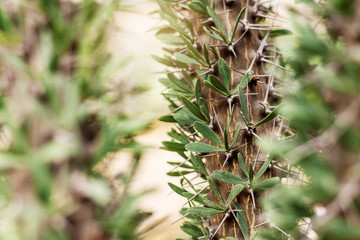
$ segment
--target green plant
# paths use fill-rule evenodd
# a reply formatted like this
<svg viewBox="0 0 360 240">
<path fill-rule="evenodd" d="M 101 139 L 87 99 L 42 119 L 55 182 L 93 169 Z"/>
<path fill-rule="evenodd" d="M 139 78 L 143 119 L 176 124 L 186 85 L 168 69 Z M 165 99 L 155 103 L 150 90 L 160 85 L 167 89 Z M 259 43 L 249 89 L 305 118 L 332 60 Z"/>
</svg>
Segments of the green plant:
<svg viewBox="0 0 360 240">
<path fill-rule="evenodd" d="M 116 11 L 122 10 L 122 1 L 108 1 L 102 4 L 92 0 L 74 1 L 48 0 L 36 0 L 32 1 L 2 1 L 0 8 L 0 74 L 1 78 L 0 91 L 0 164 L 1 168 L 0 189 L 0 212 L 2 225 L 0 232 L 0 239 L 24 239 L 29 240 L 52 239 L 92 239 L 96 240 L 115 239 L 129 240 L 138 238 L 137 226 L 149 214 L 138 211 L 136 201 L 143 194 L 133 195 L 129 193 L 129 185 L 136 170 L 144 147 L 134 140 L 134 136 L 149 127 L 149 119 L 139 117 L 131 118 L 123 111 L 122 92 L 116 88 L 117 80 L 113 76 L 126 62 L 127 58 L 115 59 L 107 50 L 107 37 L 114 29 L 111 21 Z M 114 158 L 117 151 L 123 151 L 129 154 L 128 170 L 115 178 L 107 179 L 102 176 L 100 163 L 105 159 Z"/>
<path fill-rule="evenodd" d="M 167 66 L 166 77 L 159 79 L 168 88 L 163 94 L 170 104 L 171 114 L 161 117 L 160 120 L 177 124 L 169 134 L 172 140 L 163 142 L 163 149 L 176 152 L 185 159 L 181 163 L 169 162 L 176 167 L 167 174 L 180 178 L 180 187 L 173 184 L 169 184 L 174 191 L 187 199 L 187 207 L 181 210 L 181 214 L 190 220 L 183 223 L 182 229 L 194 239 L 254 239 L 257 231 L 257 225 L 262 223 L 263 211 L 259 204 L 259 200 L 265 191 L 271 188 L 280 181 L 277 163 L 273 155 L 260 149 L 256 144 L 256 140 L 262 140 L 261 135 L 274 136 L 278 131 L 282 136 L 281 119 L 278 115 L 280 103 L 279 96 L 274 89 L 276 69 L 284 69 L 281 65 L 281 56 L 271 38 L 290 33 L 284 30 L 275 28 L 276 16 L 267 15 L 273 11 L 257 2 L 243 1 L 213 1 L 209 2 L 204 0 L 170 1 L 159 0 L 161 17 L 169 23 L 159 28 L 157 36 L 167 44 L 165 57 L 154 56 L 154 59 Z"/>
<path fill-rule="evenodd" d="M 291 84 L 296 87 L 289 92 L 281 112 L 289 121 L 291 127 L 296 133 L 293 139 L 285 139 L 267 144 L 263 146 L 279 156 L 279 160 L 291 160 L 291 166 L 287 171 L 292 172 L 294 167 L 302 170 L 300 174 L 295 174 L 291 179 L 297 184 L 277 187 L 264 202 L 273 222 L 285 232 L 265 231 L 260 239 L 324 239 L 328 240 L 343 239 L 353 240 L 360 239 L 359 225 L 360 221 L 360 196 L 359 192 L 360 186 L 359 172 L 360 162 L 360 83 L 359 79 L 360 71 L 359 51 L 360 49 L 358 21 L 360 14 L 360 5 L 358 1 L 349 1 L 339 0 L 323 2 L 306 1 L 316 13 L 323 31 L 318 31 L 308 23 L 301 25 L 297 19 L 304 19 L 295 10 L 294 23 L 296 31 L 296 43 L 292 53 L 292 57 L 287 60 L 286 66 L 292 69 L 294 74 Z"/>
</svg>

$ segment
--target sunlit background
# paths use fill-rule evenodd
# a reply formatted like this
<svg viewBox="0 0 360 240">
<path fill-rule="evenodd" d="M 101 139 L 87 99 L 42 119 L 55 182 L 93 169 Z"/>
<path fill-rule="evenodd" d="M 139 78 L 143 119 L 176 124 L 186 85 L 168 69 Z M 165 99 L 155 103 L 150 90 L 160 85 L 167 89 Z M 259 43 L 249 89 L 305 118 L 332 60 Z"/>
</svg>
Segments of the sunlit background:
<svg viewBox="0 0 360 240">
<path fill-rule="evenodd" d="M 154 29 L 162 23 L 158 15 L 153 13 L 159 8 L 156 2 L 146 2 L 136 4 L 130 11 L 117 13 L 115 21 L 118 25 L 119 31 L 113 35 L 110 43 L 109 48 L 114 55 L 123 56 L 128 56 L 131 63 L 127 67 L 125 71 L 121 71 L 122 79 L 126 82 L 125 87 L 131 84 L 144 87 L 147 91 L 135 97 L 128 94 L 126 102 L 126 109 L 130 114 L 139 115 L 148 115 L 155 119 L 168 113 L 167 103 L 160 94 L 165 88 L 159 83 L 158 79 L 165 67 L 158 63 L 151 58 L 151 55 L 162 55 L 161 42 L 156 38 Z M 141 143 L 151 147 L 144 154 L 134 180 L 131 186 L 133 192 L 142 192 L 140 191 L 151 189 L 152 191 L 141 198 L 139 202 L 140 208 L 146 211 L 152 212 L 152 216 L 141 225 L 139 229 L 146 229 L 155 224 L 155 227 L 144 236 L 144 239 L 152 240 L 156 239 L 163 240 L 167 240 L 174 239 L 178 237 L 186 236 L 180 229 L 181 221 L 177 221 L 181 216 L 178 211 L 185 202 L 180 196 L 171 191 L 167 183 L 170 182 L 176 182 L 176 179 L 170 177 L 165 174 L 173 168 L 167 164 L 167 161 L 180 161 L 181 157 L 177 154 L 159 149 L 162 141 L 171 139 L 165 134 L 171 129 L 171 124 L 163 123 L 156 120 L 151 129 L 143 134 L 139 135 L 136 139 Z M 131 161 L 131 158 L 123 152 L 118 154 L 118 158 L 111 163 L 109 168 L 115 175 L 119 171 L 126 171 L 126 161 Z"/>
</svg>

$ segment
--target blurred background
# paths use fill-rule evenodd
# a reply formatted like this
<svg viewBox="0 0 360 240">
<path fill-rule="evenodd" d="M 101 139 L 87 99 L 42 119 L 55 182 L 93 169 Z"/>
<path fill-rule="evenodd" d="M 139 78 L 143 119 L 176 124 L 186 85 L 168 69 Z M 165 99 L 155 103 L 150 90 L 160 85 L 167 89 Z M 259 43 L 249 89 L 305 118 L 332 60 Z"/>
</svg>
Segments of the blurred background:
<svg viewBox="0 0 360 240">
<path fill-rule="evenodd" d="M 158 117 L 167 113 L 167 103 L 162 99 L 161 92 L 163 88 L 158 81 L 158 73 L 164 69 L 149 56 L 161 54 L 161 46 L 151 29 L 162 23 L 156 15 L 157 6 L 155 2 L 142 1 L 46 0 L 3 0 L 0 4 L 0 94 L 0 168 L 1 172 L 0 193 L 0 239 L 73 239 L 88 240 L 111 239 L 172 239 L 183 236 L 177 223 L 173 224 L 180 216 L 178 212 L 184 202 L 168 188 L 167 182 L 174 181 L 165 174 L 171 167 L 165 163 L 170 160 L 177 161 L 177 154 L 159 150 L 160 142 L 167 139 L 166 133 L 171 126 L 157 122 Z"/>
<path fill-rule="evenodd" d="M 2 0 L 0 4 L 0 149 L 0 168 L 1 172 L 0 193 L 0 239 L 16 239 L 36 240 L 47 239 L 78 239 L 82 240 L 121 239 L 128 240 L 137 238 L 164 240 L 184 237 L 184 233 L 180 230 L 179 211 L 185 202 L 181 197 L 171 191 L 167 183 L 178 181 L 165 174 L 172 168 L 166 161 L 178 162 L 181 158 L 175 153 L 160 150 L 161 141 L 170 140 L 167 134 L 172 124 L 160 123 L 157 118 L 168 113 L 167 103 L 160 94 L 164 88 L 158 80 L 164 67 L 152 59 L 151 55 L 162 55 L 161 43 L 155 36 L 155 29 L 163 24 L 156 13 L 158 7 L 155 1 L 115 0 Z"/>
<path fill-rule="evenodd" d="M 171 139 L 166 133 L 171 130 L 171 124 L 159 122 L 157 118 L 168 113 L 167 104 L 160 93 L 164 90 L 164 87 L 158 80 L 165 67 L 152 59 L 150 55 L 162 55 L 161 43 L 156 37 L 153 30 L 162 23 L 154 12 L 158 10 L 158 6 L 156 2 L 144 1 L 134 5 L 130 11 L 123 12 L 119 12 L 116 16 L 115 20 L 119 31 L 112 35 L 109 46 L 114 56 L 132 56 L 130 63 L 120 74 L 125 74 L 125 79 L 128 79 L 127 84 L 132 85 L 142 86 L 147 90 L 139 96 L 128 95 L 125 103 L 128 112 L 135 115 L 140 114 L 144 114 L 150 116 L 155 120 L 149 130 L 135 138 L 140 143 L 152 147 L 144 152 L 142 159 L 134 179 L 131 185 L 131 191 L 138 192 L 150 189 L 153 190 L 144 196 L 139 200 L 139 207 L 154 214 L 140 226 L 140 229 L 146 229 L 155 224 L 157 225 L 150 231 L 144 235 L 144 239 L 173 239 L 187 236 L 180 229 L 181 221 L 173 223 L 181 217 L 179 210 L 185 202 L 180 196 L 171 191 L 167 183 L 176 181 L 177 180 L 165 174 L 173 168 L 166 161 L 180 161 L 182 158 L 176 153 L 166 151 L 159 149 L 162 141 Z M 119 153 L 117 158 L 110 164 L 109 170 L 115 175 L 121 171 L 126 170 L 125 163 L 128 157 L 126 153 Z"/>
</svg>

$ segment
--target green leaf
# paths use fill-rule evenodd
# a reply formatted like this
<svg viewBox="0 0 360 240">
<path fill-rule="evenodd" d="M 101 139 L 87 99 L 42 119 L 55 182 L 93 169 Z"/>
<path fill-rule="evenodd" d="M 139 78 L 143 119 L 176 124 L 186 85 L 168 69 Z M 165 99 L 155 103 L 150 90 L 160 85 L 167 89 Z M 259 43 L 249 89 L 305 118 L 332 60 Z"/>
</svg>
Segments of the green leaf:
<svg viewBox="0 0 360 240">
<path fill-rule="evenodd" d="M 326 223 L 326 224 L 322 225 L 319 231 L 321 234 L 321 238 L 319 239 L 338 240 L 338 239 L 345 240 L 359 240 L 360 238 L 360 230 L 358 222 L 354 219 L 355 220 L 345 220 L 342 218 L 337 216 Z M 359 216 L 359 212 L 357 211 L 355 212 L 356 216 Z M 357 201 L 356 199 L 355 202 Z"/>
<path fill-rule="evenodd" d="M 182 109 L 181 109 L 174 114 L 174 118 L 178 123 L 188 125 L 192 125 L 195 121 L 199 121 L 203 120 L 197 117 L 191 112 L 188 109 L 184 108 Z"/>
<path fill-rule="evenodd" d="M 269 165 L 271 161 L 271 157 L 268 157 L 259 170 L 256 175 L 254 181 L 257 181 L 264 173 L 268 168 Z"/>
<path fill-rule="evenodd" d="M 151 55 L 152 58 L 156 61 L 166 66 L 171 67 L 175 67 L 175 66 L 171 60 L 170 57 L 166 56 L 165 57 L 165 58 L 160 57 L 155 55 Z"/>
<path fill-rule="evenodd" d="M 202 96 L 201 88 L 201 84 L 200 79 L 197 79 L 195 83 L 195 96 L 198 101 Z"/>
<path fill-rule="evenodd" d="M 181 188 L 171 183 L 168 183 L 168 184 L 173 191 L 178 194 L 184 197 L 185 197 L 185 193 L 189 193 L 188 192 Z"/>
<path fill-rule="evenodd" d="M 227 42 L 222 38 L 223 37 L 215 33 L 211 30 L 204 26 L 203 25 L 203 30 L 211 37 L 215 39 L 216 40 L 223 41 Z"/>
<path fill-rule="evenodd" d="M 167 75 L 170 81 L 184 91 L 184 92 L 189 93 L 193 93 L 193 92 L 190 86 L 186 83 L 182 81 L 175 77 L 176 76 L 172 73 L 168 73 Z"/>
<path fill-rule="evenodd" d="M 218 53 L 217 52 L 214 47 L 209 47 L 208 49 L 214 54 L 214 58 L 215 60 L 219 59 Z"/>
<path fill-rule="evenodd" d="M 202 153 L 219 152 L 224 152 L 227 150 L 220 148 L 216 147 L 211 145 L 199 142 L 197 143 L 190 143 L 185 145 L 185 149 L 194 152 Z"/>
<path fill-rule="evenodd" d="M 226 93 L 226 96 L 229 96 L 230 94 L 230 92 L 228 90 L 220 80 L 215 76 L 211 74 L 209 77 L 209 79 L 212 85 L 214 85 L 217 89 L 221 90 L 221 91 Z"/>
<path fill-rule="evenodd" d="M 195 196 L 195 194 L 187 192 L 183 195 L 188 199 L 194 198 L 193 199 L 193 201 L 197 202 L 204 205 L 205 206 L 215 209 L 223 211 L 224 209 L 224 208 L 200 195 Z"/>
<path fill-rule="evenodd" d="M 250 162 L 249 167 L 249 182 L 252 183 L 253 181 L 253 172 L 254 174 L 253 170 L 253 166 Z"/>
<path fill-rule="evenodd" d="M 198 61 L 186 55 L 179 53 L 175 53 L 174 55 L 176 59 L 177 60 L 183 63 L 185 63 L 190 65 L 194 65 L 201 66 L 202 64 Z"/>
<path fill-rule="evenodd" d="M 216 92 L 220 93 L 222 95 L 226 96 L 229 94 L 226 92 L 222 91 L 214 86 L 211 82 L 204 80 L 203 82 L 205 86 L 206 86 Z"/>
<path fill-rule="evenodd" d="M 183 45 L 183 43 L 182 39 L 178 36 L 171 34 L 158 34 L 157 37 L 158 39 L 166 44 L 171 45 L 175 45 L 175 46 L 179 45 Z"/>
<path fill-rule="evenodd" d="M 204 205 L 205 206 L 215 209 L 222 211 L 224 211 L 224 208 L 213 202 L 208 199 L 203 197 L 199 195 L 195 197 L 194 200 L 199 203 Z"/>
<path fill-rule="evenodd" d="M 243 211 L 242 210 L 241 206 L 237 203 L 235 203 L 236 210 L 238 210 L 236 214 L 243 234 L 244 234 L 245 240 L 249 239 L 249 235 L 247 222 L 246 217 Z"/>
<path fill-rule="evenodd" d="M 243 184 L 247 184 L 247 181 L 246 181 L 242 179 L 238 176 L 232 173 L 224 171 L 214 171 L 212 174 L 215 178 L 221 181 L 231 184 L 236 184 L 234 185 Z"/>
<path fill-rule="evenodd" d="M 181 176 L 186 175 L 192 173 L 194 173 L 194 171 L 174 171 L 172 172 L 167 172 L 166 174 L 169 176 Z"/>
<path fill-rule="evenodd" d="M 169 22 L 169 27 L 173 29 L 179 33 L 183 36 L 190 38 L 184 29 L 178 24 L 177 20 L 177 16 L 172 16 L 168 14 L 162 13 L 160 13 L 161 17 Z"/>
<path fill-rule="evenodd" d="M 222 57 L 219 61 L 218 65 L 218 69 L 221 77 L 224 82 L 226 88 L 228 92 L 230 92 L 231 78 L 231 72 L 229 67 L 225 60 Z"/>
<path fill-rule="evenodd" d="M 209 57 L 209 51 L 207 46 L 208 45 L 204 43 L 203 46 L 203 51 L 205 59 L 207 64 L 209 64 L 210 67 L 211 65 L 211 63 Z"/>
<path fill-rule="evenodd" d="M 224 36 L 227 36 L 227 33 L 224 28 L 220 21 L 219 17 L 217 15 L 214 10 L 215 9 L 212 9 L 209 5 L 207 8 L 208 12 L 211 17 L 213 21 L 216 26 Z"/>
<path fill-rule="evenodd" d="M 202 207 L 192 207 L 188 209 L 189 212 L 196 215 L 200 215 L 204 217 L 206 217 L 215 215 L 226 212 L 224 211 L 226 210 L 218 210 L 210 208 Z"/>
<path fill-rule="evenodd" d="M 176 18 L 176 15 L 168 5 L 166 2 L 167 1 L 159 0 L 157 1 L 161 9 L 161 11 L 165 13 L 174 18 Z"/>
<path fill-rule="evenodd" d="M 270 37 L 278 37 L 287 35 L 291 35 L 293 34 L 290 30 L 286 29 L 274 29 L 276 30 L 271 30 L 270 33 Z"/>
<path fill-rule="evenodd" d="M 165 146 L 160 148 L 163 149 L 170 151 L 178 152 L 182 152 L 186 151 L 185 146 L 183 143 L 179 143 L 171 141 L 164 141 L 163 140 L 162 145 Z"/>
<path fill-rule="evenodd" d="M 205 166 L 201 159 L 198 157 L 193 155 L 193 153 L 190 154 L 191 158 L 191 161 L 196 168 L 196 169 L 200 171 L 200 173 L 206 176 L 208 176 L 208 174 L 206 170 Z"/>
<path fill-rule="evenodd" d="M 220 139 L 214 131 L 209 127 L 201 122 L 196 122 L 195 121 L 194 126 L 198 131 L 200 133 L 206 138 L 213 142 L 214 143 L 220 146 L 224 147 L 224 145 Z"/>
<path fill-rule="evenodd" d="M 244 12 L 246 8 L 246 6 L 242 8 L 237 17 L 233 31 L 232 35 L 231 36 L 230 42 L 232 42 L 236 32 L 238 24 L 239 24 L 240 19 Z"/>
<path fill-rule="evenodd" d="M 238 138 L 240 133 L 241 127 L 242 126 L 240 122 L 237 127 L 233 136 L 233 138 L 230 144 L 230 148 L 232 148 L 235 144 Z"/>
<path fill-rule="evenodd" d="M 213 26 L 210 27 L 213 32 L 214 33 L 215 33 L 221 37 L 223 42 L 227 43 L 228 45 L 229 43 L 229 41 L 227 35 L 224 35 L 220 30 Z"/>
<path fill-rule="evenodd" d="M 283 104 L 281 104 L 278 106 L 263 119 L 254 125 L 250 127 L 254 128 L 258 127 L 258 126 L 263 124 L 273 119 L 278 115 L 279 109 L 279 107 Z"/>
<path fill-rule="evenodd" d="M 170 165 L 178 166 L 178 164 L 180 168 L 192 169 L 196 169 L 192 166 L 188 165 L 181 162 L 174 162 L 168 161 L 166 162 Z"/>
<path fill-rule="evenodd" d="M 201 55 L 194 47 L 186 38 L 182 37 L 181 37 L 183 41 L 186 45 L 188 47 L 188 51 L 192 53 L 194 56 L 198 58 L 198 60 L 200 60 L 204 62 L 205 62 L 205 60 Z"/>
<path fill-rule="evenodd" d="M 161 78 L 160 77 L 159 82 L 162 83 L 165 87 L 170 88 L 179 93 L 186 93 L 186 91 L 185 91 L 177 85 L 172 82 L 169 78 Z"/>
<path fill-rule="evenodd" d="M 166 98 L 180 98 L 181 96 L 191 98 L 194 96 L 191 94 L 181 93 L 177 91 L 171 90 L 163 93 L 161 94 Z"/>
<path fill-rule="evenodd" d="M 196 117 L 200 119 L 205 120 L 204 116 L 202 115 L 200 110 L 194 103 L 190 101 L 186 98 L 181 96 L 181 100 L 187 108 L 188 109 L 189 109 L 191 113 L 193 113 Z"/>
<path fill-rule="evenodd" d="M 246 72 L 242 78 L 240 84 L 240 89 L 242 90 L 246 88 L 247 84 L 252 78 L 254 74 L 254 72 L 250 70 L 251 71 Z"/>
<path fill-rule="evenodd" d="M 184 17 L 183 19 L 186 25 L 188 30 L 190 31 L 191 35 L 192 38 L 189 39 L 193 39 L 195 38 L 194 33 L 193 25 L 192 24 L 189 20 L 188 18 Z"/>
<path fill-rule="evenodd" d="M 30 167 L 32 178 L 38 198 L 45 204 L 49 203 L 50 198 L 51 194 L 51 184 L 52 182 L 50 170 L 47 165 L 40 162 L 35 159 L 30 163 Z"/>
<path fill-rule="evenodd" d="M 0 32 L 7 33 L 7 34 L 11 33 L 12 27 L 12 23 L 7 13 L 1 9 L 0 10 Z M 207 13 L 207 8 L 206 11 Z"/>
<path fill-rule="evenodd" d="M 243 92 L 240 88 L 240 85 L 239 87 L 239 98 L 242 112 L 244 117 L 245 123 L 246 123 L 248 127 L 250 123 L 250 119 L 247 105 L 245 97 Z"/>
<path fill-rule="evenodd" d="M 273 177 L 275 178 L 266 179 L 262 181 L 252 185 L 252 188 L 255 190 L 266 190 L 271 188 L 280 182 L 280 178 L 278 177 Z"/>
<path fill-rule="evenodd" d="M 171 129 L 171 132 L 166 133 L 172 138 L 177 141 L 182 143 L 185 144 L 189 143 L 189 139 L 188 141 L 186 134 L 184 133 L 180 130 L 181 133 L 178 133 L 175 129 Z"/>
<path fill-rule="evenodd" d="M 236 108 L 232 107 L 230 115 L 229 120 L 227 124 L 226 129 L 229 131 L 232 121 L 233 117 L 234 109 Z"/>
<path fill-rule="evenodd" d="M 228 150 L 230 149 L 228 143 L 228 128 L 225 128 L 223 135 L 224 133 L 224 141 L 225 149 Z"/>
<path fill-rule="evenodd" d="M 206 4 L 202 1 L 198 0 L 194 0 L 192 1 L 191 1 L 188 5 L 190 9 L 196 12 L 198 12 L 204 15 L 209 16 L 209 14 L 207 10 L 207 1 Z"/>
<path fill-rule="evenodd" d="M 229 195 L 227 200 L 227 204 L 230 205 L 233 201 L 241 192 L 244 188 L 244 186 L 240 184 L 236 185 L 235 185 L 233 189 L 231 191 Z"/>
<path fill-rule="evenodd" d="M 176 123 L 177 122 L 172 115 L 166 115 L 159 117 L 159 120 L 163 122 L 174 123 Z"/>
<path fill-rule="evenodd" d="M 201 112 L 204 116 L 206 119 L 208 123 L 210 120 L 209 112 L 206 100 L 204 98 L 200 97 L 198 101 Z"/>
<path fill-rule="evenodd" d="M 224 205 L 224 203 L 219 192 L 215 183 L 214 182 L 211 178 L 212 177 L 207 176 L 206 178 L 209 184 L 211 189 L 215 194 L 217 198 L 221 204 L 223 207 Z"/>
<path fill-rule="evenodd" d="M 245 162 L 241 153 L 240 151 L 238 154 L 238 159 L 240 167 L 245 175 L 246 175 L 246 176 L 249 180 L 249 174 L 246 167 Z"/>
<path fill-rule="evenodd" d="M 196 237 L 196 238 L 200 237 L 204 235 L 201 229 L 192 223 L 188 222 L 185 222 L 181 227 L 181 228 L 183 231 L 191 236 Z"/>
</svg>

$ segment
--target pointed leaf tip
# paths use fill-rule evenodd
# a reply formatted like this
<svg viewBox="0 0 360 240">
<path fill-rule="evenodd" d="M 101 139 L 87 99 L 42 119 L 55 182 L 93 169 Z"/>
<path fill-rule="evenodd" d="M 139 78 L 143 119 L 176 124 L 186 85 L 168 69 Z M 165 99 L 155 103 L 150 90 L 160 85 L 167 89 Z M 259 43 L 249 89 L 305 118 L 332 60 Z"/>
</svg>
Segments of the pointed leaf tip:
<svg viewBox="0 0 360 240">
<path fill-rule="evenodd" d="M 218 65 L 218 69 L 220 73 L 220 75 L 228 92 L 230 92 L 231 78 L 231 72 L 229 67 L 225 60 L 222 57 L 219 61 Z"/>
<path fill-rule="evenodd" d="M 202 153 L 219 152 L 224 152 L 227 150 L 220 148 L 216 147 L 212 145 L 207 144 L 199 142 L 195 143 L 190 143 L 186 145 L 185 144 L 185 149 L 194 152 Z"/>
<path fill-rule="evenodd" d="M 232 173 L 225 171 L 214 171 L 212 174 L 215 178 L 221 181 L 231 184 L 236 184 L 234 185 L 241 184 L 247 184 L 247 181 L 246 181 L 242 179 L 238 176 Z"/>
<path fill-rule="evenodd" d="M 222 147 L 224 147 L 224 145 L 220 139 L 214 131 L 209 127 L 201 122 L 198 122 L 198 121 L 194 123 L 194 126 L 198 131 L 200 133 L 206 138 L 218 145 Z"/>
</svg>

